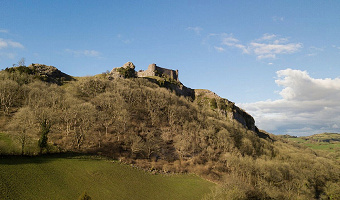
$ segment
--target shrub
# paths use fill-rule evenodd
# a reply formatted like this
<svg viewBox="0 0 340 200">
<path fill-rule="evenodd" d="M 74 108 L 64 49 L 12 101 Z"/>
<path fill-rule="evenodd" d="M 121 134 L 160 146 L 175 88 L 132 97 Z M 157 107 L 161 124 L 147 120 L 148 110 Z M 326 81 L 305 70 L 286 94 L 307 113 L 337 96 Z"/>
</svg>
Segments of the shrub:
<svg viewBox="0 0 340 200">
<path fill-rule="evenodd" d="M 217 109 L 217 103 L 215 98 L 211 98 L 213 99 L 210 99 L 210 107 L 213 109 Z"/>
<path fill-rule="evenodd" d="M 136 73 L 134 69 L 132 68 L 128 68 L 120 67 L 122 68 L 118 68 L 117 71 L 125 78 L 134 78 L 136 77 Z"/>
<path fill-rule="evenodd" d="M 86 192 L 82 192 L 84 193 L 77 199 L 80 200 L 91 200 L 92 199 Z"/>
</svg>

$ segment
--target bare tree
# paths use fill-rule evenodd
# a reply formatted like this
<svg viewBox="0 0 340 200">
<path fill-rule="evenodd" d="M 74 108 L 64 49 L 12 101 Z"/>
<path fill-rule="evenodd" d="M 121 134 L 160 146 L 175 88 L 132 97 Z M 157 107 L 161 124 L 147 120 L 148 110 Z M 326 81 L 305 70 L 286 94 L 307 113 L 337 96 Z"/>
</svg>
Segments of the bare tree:
<svg viewBox="0 0 340 200">
<path fill-rule="evenodd" d="M 18 101 L 19 91 L 19 86 L 17 82 L 10 80 L 0 80 L 0 104 L 3 108 L 5 113 L 8 114 L 9 114 L 10 110 L 10 108 L 14 106 Z"/>
<path fill-rule="evenodd" d="M 83 103 L 79 105 L 74 105 L 70 108 L 73 118 L 72 117 L 72 122 L 74 137 L 74 141 L 77 148 L 80 149 L 85 140 L 86 134 L 94 124 L 97 117 L 97 112 L 94 106 L 90 103 Z"/>
<path fill-rule="evenodd" d="M 24 107 L 20 109 L 19 110 L 19 111 L 15 113 L 14 117 L 13 117 L 8 126 L 9 129 L 14 131 L 14 135 L 21 145 L 21 154 L 24 155 L 25 151 L 25 147 L 29 138 L 33 136 L 31 132 L 34 132 L 34 115 L 30 108 L 28 107 Z"/>
<path fill-rule="evenodd" d="M 23 56 L 18 62 L 18 66 L 20 67 L 21 66 L 25 66 L 25 59 Z"/>
<path fill-rule="evenodd" d="M 99 111 L 98 115 L 99 121 L 105 129 L 105 134 L 106 138 L 108 135 L 108 131 L 110 127 L 115 130 L 118 134 L 118 139 L 119 141 L 119 136 L 121 133 L 126 131 L 126 127 L 128 120 L 128 114 L 126 108 L 126 104 L 120 94 L 116 92 L 108 92 L 101 94 L 96 97 L 92 100 L 93 103 Z"/>
</svg>

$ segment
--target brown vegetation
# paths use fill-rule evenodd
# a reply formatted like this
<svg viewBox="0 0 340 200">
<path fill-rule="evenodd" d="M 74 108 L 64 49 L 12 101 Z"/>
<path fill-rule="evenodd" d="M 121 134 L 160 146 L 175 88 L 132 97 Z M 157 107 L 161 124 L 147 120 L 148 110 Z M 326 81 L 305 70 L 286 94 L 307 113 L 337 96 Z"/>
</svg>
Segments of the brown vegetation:
<svg viewBox="0 0 340 200">
<path fill-rule="evenodd" d="M 339 198 L 339 189 L 340 171 L 338 161 L 320 155 L 309 149 L 288 142 L 275 136 L 262 133 L 263 138 L 259 137 L 260 132 L 252 127 L 248 127 L 249 121 L 242 124 L 237 120 L 227 117 L 230 112 L 239 112 L 235 106 L 228 101 L 220 98 L 193 99 L 183 97 L 144 78 L 119 79 L 109 80 L 104 74 L 96 77 L 85 77 L 60 86 L 33 78 L 30 74 L 13 71 L 0 71 L 0 103 L 3 117 L 10 122 L 5 128 L 11 136 L 21 143 L 22 154 L 35 154 L 39 151 L 26 150 L 27 145 L 38 145 L 38 141 L 45 133 L 49 146 L 42 152 L 57 151 L 74 151 L 98 153 L 166 173 L 171 172 L 188 172 L 195 173 L 221 184 L 205 199 L 300 199 Z M 42 130 L 48 127 L 48 132 Z"/>
</svg>

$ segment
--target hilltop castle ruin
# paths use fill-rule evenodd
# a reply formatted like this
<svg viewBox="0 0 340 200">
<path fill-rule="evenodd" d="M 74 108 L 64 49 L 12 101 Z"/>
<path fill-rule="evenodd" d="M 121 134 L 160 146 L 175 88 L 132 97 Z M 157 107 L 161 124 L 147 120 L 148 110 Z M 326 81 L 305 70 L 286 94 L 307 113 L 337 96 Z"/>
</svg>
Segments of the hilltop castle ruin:
<svg viewBox="0 0 340 200">
<path fill-rule="evenodd" d="M 137 72 L 137 77 L 141 77 L 156 76 L 161 76 L 163 75 L 168 76 L 168 77 L 177 81 L 179 81 L 178 76 L 178 70 L 174 70 L 163 68 L 160 67 L 155 64 L 150 64 L 148 67 L 148 69 L 144 71 L 145 70 L 141 70 Z"/>
<path fill-rule="evenodd" d="M 113 78 L 116 77 L 123 77 L 122 73 L 119 72 L 130 70 L 130 71 L 134 72 L 136 77 L 148 77 L 153 76 L 166 77 L 170 78 L 179 82 L 178 74 L 178 70 L 174 70 L 163 68 L 160 67 L 155 64 L 151 64 L 149 65 L 147 70 L 140 70 L 137 72 L 133 71 L 135 70 L 135 65 L 131 62 L 126 62 L 122 67 L 114 68 L 112 69 L 110 73 Z"/>
</svg>

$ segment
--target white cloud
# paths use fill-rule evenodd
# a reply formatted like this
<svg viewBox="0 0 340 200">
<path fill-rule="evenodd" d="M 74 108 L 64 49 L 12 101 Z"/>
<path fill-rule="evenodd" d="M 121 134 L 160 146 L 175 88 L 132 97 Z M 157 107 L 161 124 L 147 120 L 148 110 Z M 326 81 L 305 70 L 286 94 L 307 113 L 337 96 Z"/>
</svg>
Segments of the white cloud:
<svg viewBox="0 0 340 200">
<path fill-rule="evenodd" d="M 217 51 L 222 52 L 226 50 L 222 47 L 220 47 L 214 46 L 214 47 Z"/>
<path fill-rule="evenodd" d="M 270 34 L 266 33 L 267 34 L 264 34 L 262 38 L 258 39 L 258 41 L 272 40 L 273 39 L 278 36 L 274 34 Z"/>
<path fill-rule="evenodd" d="M 313 56 L 317 56 L 319 53 L 324 51 L 324 48 L 321 48 L 312 46 L 310 47 L 309 48 L 309 53 L 306 55 L 310 57 Z"/>
<path fill-rule="evenodd" d="M 0 58 L 13 59 L 15 58 L 17 54 L 14 51 L 13 53 L 14 49 L 24 49 L 24 47 L 21 43 L 7 39 L 0 38 Z M 1 30 L 0 28 L 0 32 L 7 32 L 7 30 Z"/>
<path fill-rule="evenodd" d="M 222 44 L 230 46 L 233 46 L 239 42 L 239 40 L 238 40 L 231 35 L 224 35 L 224 37 L 222 39 Z"/>
<path fill-rule="evenodd" d="M 278 55 L 287 54 L 292 54 L 297 52 L 303 47 L 302 43 L 288 43 L 288 38 L 283 38 L 278 36 L 274 34 L 264 34 L 261 38 L 253 40 L 253 41 L 247 44 L 244 44 L 241 42 L 231 34 L 221 33 L 223 34 L 209 34 L 206 40 L 211 40 L 209 41 L 217 44 L 213 46 L 226 46 L 236 48 L 242 50 L 242 53 L 255 55 L 259 60 L 266 59 L 275 59 Z M 213 38 L 218 38 L 217 41 L 211 39 Z M 218 49 L 215 50 L 219 51 Z"/>
<path fill-rule="evenodd" d="M 65 52 L 69 53 L 75 56 L 82 56 L 91 57 L 95 57 L 99 58 L 100 56 L 100 52 L 93 50 L 77 50 L 65 49 Z"/>
<path fill-rule="evenodd" d="M 269 100 L 252 103 L 240 104 L 239 106 L 243 108 L 256 118 L 255 119 L 259 128 L 279 134 L 307 135 L 324 132 L 339 132 L 340 130 L 338 124 L 340 121 L 340 78 L 330 79 L 331 78 L 321 79 L 317 79 L 310 77 L 306 71 L 288 69 L 277 71 L 276 84 L 283 87 L 279 94 L 280 94 L 282 98 L 278 100 Z"/>
<path fill-rule="evenodd" d="M 188 30 L 194 31 L 197 35 L 200 35 L 200 33 L 203 29 L 201 27 L 195 26 L 197 27 L 187 27 L 187 31 Z"/>
<path fill-rule="evenodd" d="M 10 47 L 17 48 L 24 48 L 24 47 L 21 43 L 12 41 L 10 40 L 8 40 L 8 43 Z"/>
<path fill-rule="evenodd" d="M 275 59 L 276 57 L 276 55 L 274 54 L 265 54 L 261 55 L 259 55 L 258 54 L 257 59 L 261 60 L 264 59 Z"/>
<path fill-rule="evenodd" d="M 0 58 L 3 57 L 7 58 L 8 59 L 13 59 L 17 56 L 16 55 L 15 53 L 12 53 L 0 52 Z"/>
<path fill-rule="evenodd" d="M 7 42 L 3 41 L 0 37 L 0 49 L 8 47 L 8 46 Z"/>
<path fill-rule="evenodd" d="M 124 36 L 120 34 L 118 34 L 117 37 L 120 41 L 126 44 L 129 44 L 133 42 L 133 39 L 128 39 L 124 38 Z"/>
<path fill-rule="evenodd" d="M 340 49 L 340 47 L 336 46 L 337 45 L 332 45 L 333 49 L 334 48 Z"/>
<path fill-rule="evenodd" d="M 232 36 L 226 36 L 228 37 L 224 37 L 222 40 L 222 45 L 226 45 L 228 46 L 237 48 L 242 50 L 243 53 L 249 53 L 249 52 L 246 46 L 243 45 L 238 42 L 240 41 L 236 39 Z"/>
<path fill-rule="evenodd" d="M 281 17 L 276 16 L 272 17 L 272 20 L 275 22 L 279 22 L 279 21 L 283 22 L 284 21 L 284 17 Z"/>
<path fill-rule="evenodd" d="M 0 29 L 0 33 L 9 33 L 9 31 L 5 29 Z"/>
<path fill-rule="evenodd" d="M 238 39 L 237 39 L 231 34 L 221 33 L 223 34 L 218 34 L 210 33 L 203 43 L 214 43 L 217 45 L 214 45 L 215 50 L 220 51 L 222 47 L 224 51 L 225 50 L 222 46 L 226 46 L 236 48 L 242 50 L 242 53 L 246 53 L 248 54 L 249 52 L 246 46 L 240 43 Z M 219 49 L 215 48 L 215 47 L 219 46 L 220 47 Z"/>
<path fill-rule="evenodd" d="M 24 48 L 24 47 L 21 43 L 6 39 L 0 38 L 0 49 L 9 48 Z"/>
<path fill-rule="evenodd" d="M 264 41 L 262 42 L 251 42 L 249 45 L 249 49 L 256 55 L 258 59 L 271 58 L 276 58 L 276 55 L 281 54 L 291 54 L 296 52 L 304 46 L 300 43 L 289 43 L 287 44 L 288 39 L 284 38 L 275 38 L 278 36 L 274 35 L 265 35 L 260 39 Z"/>
<path fill-rule="evenodd" d="M 333 124 L 332 128 L 337 129 L 340 127 L 336 124 Z"/>
</svg>

